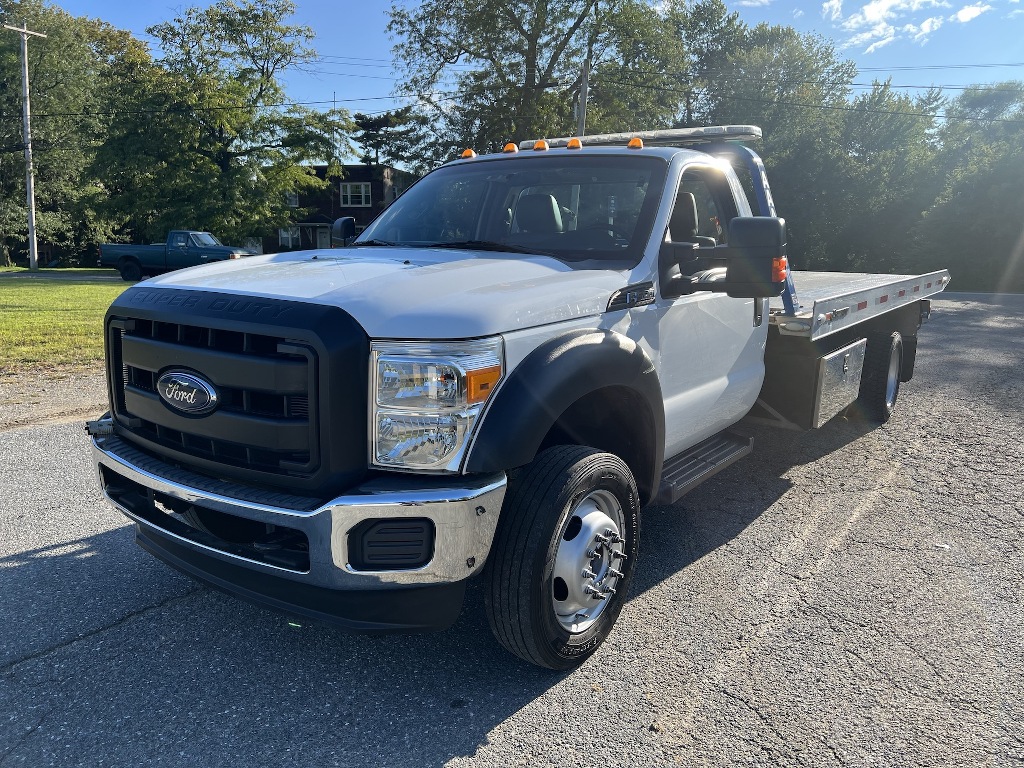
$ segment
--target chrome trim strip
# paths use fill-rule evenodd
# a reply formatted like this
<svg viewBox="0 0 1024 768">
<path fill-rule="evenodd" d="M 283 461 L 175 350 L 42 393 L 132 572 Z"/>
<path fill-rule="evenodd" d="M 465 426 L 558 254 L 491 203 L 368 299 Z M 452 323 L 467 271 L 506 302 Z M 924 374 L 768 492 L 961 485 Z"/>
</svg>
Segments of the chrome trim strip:
<svg viewBox="0 0 1024 768">
<path fill-rule="evenodd" d="M 213 557 L 302 582 L 333 589 L 384 589 L 394 585 L 420 585 L 452 583 L 480 572 L 490 551 L 507 485 L 505 473 L 481 477 L 454 477 L 452 486 L 400 489 L 394 483 L 408 484 L 409 478 L 372 481 L 311 511 L 268 506 L 207 492 L 156 476 L 103 447 L 104 436 L 92 436 L 92 446 L 100 487 L 109 501 L 153 537 L 169 539 Z M 308 536 L 310 565 L 307 574 L 256 561 L 193 542 L 139 518 L 114 501 L 104 487 L 100 466 L 137 484 L 170 497 L 251 520 L 299 529 Z M 348 532 L 365 519 L 404 517 L 430 518 L 435 527 L 434 558 L 419 570 L 357 571 L 348 563 Z"/>
</svg>

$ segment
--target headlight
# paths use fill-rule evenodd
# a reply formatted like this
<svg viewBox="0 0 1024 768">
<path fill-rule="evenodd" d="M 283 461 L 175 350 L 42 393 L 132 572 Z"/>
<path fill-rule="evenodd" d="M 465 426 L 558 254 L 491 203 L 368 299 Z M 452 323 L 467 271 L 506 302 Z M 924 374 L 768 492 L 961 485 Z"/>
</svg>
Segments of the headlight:
<svg viewBox="0 0 1024 768">
<path fill-rule="evenodd" d="M 486 402 L 503 375 L 503 342 L 499 337 L 480 341 L 439 343 L 417 342 L 374 342 L 371 347 L 371 460 L 376 466 L 436 472 L 457 472 L 467 445 Z"/>
</svg>

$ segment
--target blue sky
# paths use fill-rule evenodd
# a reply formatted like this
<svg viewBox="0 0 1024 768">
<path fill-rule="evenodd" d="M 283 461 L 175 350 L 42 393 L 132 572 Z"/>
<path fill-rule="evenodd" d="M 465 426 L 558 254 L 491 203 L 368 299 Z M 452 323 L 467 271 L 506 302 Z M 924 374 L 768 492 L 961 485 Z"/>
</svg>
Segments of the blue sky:
<svg viewBox="0 0 1024 768">
<path fill-rule="evenodd" d="M 800 1 L 784 0 L 725 0 L 750 25 L 760 22 L 791 25 L 803 32 L 817 33 L 834 40 L 842 55 L 853 60 L 861 70 L 860 84 L 891 76 L 895 86 L 946 85 L 953 96 L 958 86 L 1024 78 L 1024 0 L 839 0 Z M 354 111 L 373 112 L 396 106 L 389 95 L 399 83 L 390 63 L 392 44 L 386 33 L 388 3 L 380 0 L 298 0 L 297 22 L 311 26 L 317 33 L 315 47 L 322 58 L 309 73 L 292 73 L 287 79 L 289 97 L 299 102 L 333 102 Z M 177 10 L 190 5 L 209 5 L 208 0 L 61 0 L 53 4 L 79 16 L 98 17 L 145 39 L 145 27 L 173 18 Z"/>
</svg>

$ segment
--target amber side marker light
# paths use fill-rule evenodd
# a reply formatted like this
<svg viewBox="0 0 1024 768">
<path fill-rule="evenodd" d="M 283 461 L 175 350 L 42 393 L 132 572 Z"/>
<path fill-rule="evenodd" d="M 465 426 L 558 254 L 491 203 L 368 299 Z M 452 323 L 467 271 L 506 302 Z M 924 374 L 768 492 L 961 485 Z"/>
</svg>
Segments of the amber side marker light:
<svg viewBox="0 0 1024 768">
<path fill-rule="evenodd" d="M 475 158 L 479 155 L 472 149 L 466 148 L 461 154 L 461 158 L 466 159 L 470 159 Z"/>
<path fill-rule="evenodd" d="M 519 148 L 515 143 L 511 142 L 505 145 L 503 149 L 503 153 L 519 153 Z"/>
<path fill-rule="evenodd" d="M 627 148 L 632 149 L 643 149 L 644 145 L 642 139 L 638 137 L 634 137 L 627 143 Z"/>
<path fill-rule="evenodd" d="M 496 366 L 470 371 L 466 373 L 467 400 L 469 404 L 479 403 L 485 401 L 501 377 L 501 366 Z"/>
<path fill-rule="evenodd" d="M 547 151 L 549 148 L 548 142 L 545 140 L 537 140 L 533 148 L 535 152 L 536 151 Z"/>
<path fill-rule="evenodd" d="M 572 150 L 577 150 L 582 149 L 583 145 L 581 140 L 578 138 L 571 138 L 567 143 L 566 148 Z"/>
</svg>

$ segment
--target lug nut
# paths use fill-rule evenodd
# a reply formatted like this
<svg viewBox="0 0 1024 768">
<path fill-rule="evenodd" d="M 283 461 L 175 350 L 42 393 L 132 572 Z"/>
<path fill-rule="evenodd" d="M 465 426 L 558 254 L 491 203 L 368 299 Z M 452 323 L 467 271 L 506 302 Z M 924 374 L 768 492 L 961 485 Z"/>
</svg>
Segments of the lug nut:
<svg viewBox="0 0 1024 768">
<path fill-rule="evenodd" d="M 586 568 L 581 572 L 581 577 L 585 579 L 592 579 L 596 578 L 596 574 L 588 568 Z"/>
<path fill-rule="evenodd" d="M 595 534 L 595 540 L 602 544 L 605 544 L 609 542 L 609 538 L 607 536 L 600 534 Z"/>
<path fill-rule="evenodd" d="M 624 577 L 624 574 L 618 570 L 613 568 L 608 568 L 608 572 L 610 575 L 620 579 Z"/>
<path fill-rule="evenodd" d="M 628 559 L 626 554 L 622 552 L 613 550 L 611 554 L 613 558 L 624 560 Z"/>
<path fill-rule="evenodd" d="M 588 585 L 584 588 L 584 592 L 591 595 L 595 599 L 603 600 L 607 599 L 607 595 L 606 595 L 600 590 L 590 585 Z"/>
<path fill-rule="evenodd" d="M 612 595 L 616 594 L 616 590 L 610 586 L 606 586 L 603 590 L 603 594 L 608 595 L 608 594 Z"/>
</svg>

